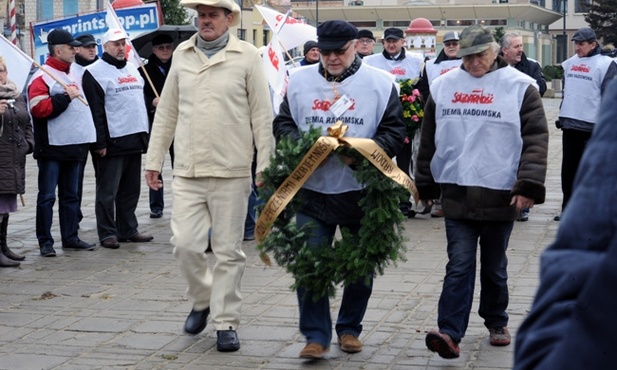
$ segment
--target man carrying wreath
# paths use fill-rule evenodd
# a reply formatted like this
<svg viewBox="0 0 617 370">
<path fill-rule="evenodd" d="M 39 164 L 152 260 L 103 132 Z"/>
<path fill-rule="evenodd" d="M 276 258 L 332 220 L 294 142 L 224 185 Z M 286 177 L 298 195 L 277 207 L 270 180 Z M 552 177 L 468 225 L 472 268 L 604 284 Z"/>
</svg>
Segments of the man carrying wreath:
<svg viewBox="0 0 617 370">
<path fill-rule="evenodd" d="M 327 128 L 339 120 L 348 127 L 345 137 L 371 138 L 392 158 L 402 147 L 406 133 L 403 122 L 402 109 L 394 82 L 394 77 L 367 65 L 356 54 L 358 31 L 354 26 L 344 21 L 335 20 L 325 22 L 317 27 L 318 45 L 320 52 L 320 63 L 296 70 L 291 74 L 287 92 L 273 125 L 275 137 L 279 140 L 284 137 L 299 139 L 301 131 L 308 131 L 312 127 L 322 128 L 322 135 L 327 135 Z M 300 193 L 301 205 L 296 214 L 296 222 L 299 227 L 309 223 L 312 227 L 308 243 L 310 248 L 318 249 L 331 247 L 337 226 L 348 230 L 351 235 L 358 235 L 363 215 L 359 203 L 363 196 L 363 186 L 354 177 L 354 161 L 349 157 L 333 154 L 318 167 L 304 184 Z M 321 359 L 329 349 L 332 338 L 332 325 L 328 295 L 323 296 L 315 300 L 312 292 L 300 287 L 297 291 L 300 313 L 300 330 L 307 340 L 307 344 L 300 354 L 300 358 Z M 335 326 L 341 350 L 350 353 L 361 352 L 362 344 L 358 338 L 362 330 L 362 322 L 372 290 L 372 275 L 345 286 L 341 306 Z"/>
</svg>

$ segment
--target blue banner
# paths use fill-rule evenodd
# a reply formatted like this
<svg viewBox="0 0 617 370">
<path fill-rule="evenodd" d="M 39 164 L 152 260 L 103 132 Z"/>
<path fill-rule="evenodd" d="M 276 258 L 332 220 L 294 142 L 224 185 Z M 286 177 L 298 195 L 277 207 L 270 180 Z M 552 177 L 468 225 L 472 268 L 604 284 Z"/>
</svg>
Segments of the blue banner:
<svg viewBox="0 0 617 370">
<path fill-rule="evenodd" d="M 47 36 L 50 31 L 57 28 L 61 28 L 66 30 L 76 37 L 82 34 L 88 33 L 93 35 L 99 44 L 98 49 L 99 57 L 103 52 L 103 47 L 101 44 L 101 40 L 104 34 L 108 29 L 106 22 L 106 11 L 99 12 L 51 21 L 38 23 L 33 26 L 33 59 L 39 63 L 43 64 L 49 53 L 47 45 Z M 116 13 L 130 39 L 137 37 L 143 33 L 153 31 L 159 27 L 158 9 L 156 3 L 151 3 L 136 7 L 116 9 Z"/>
</svg>

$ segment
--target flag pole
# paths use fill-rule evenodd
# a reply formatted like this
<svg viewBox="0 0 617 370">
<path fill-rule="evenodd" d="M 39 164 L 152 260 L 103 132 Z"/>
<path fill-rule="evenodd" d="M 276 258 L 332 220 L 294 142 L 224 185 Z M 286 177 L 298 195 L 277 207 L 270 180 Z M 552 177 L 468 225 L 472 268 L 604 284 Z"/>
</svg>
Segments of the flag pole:
<svg viewBox="0 0 617 370">
<path fill-rule="evenodd" d="M 144 73 L 145 76 L 149 84 L 153 91 L 156 98 L 160 98 L 160 97 L 149 75 L 143 64 L 141 64 L 140 67 Z"/>
</svg>

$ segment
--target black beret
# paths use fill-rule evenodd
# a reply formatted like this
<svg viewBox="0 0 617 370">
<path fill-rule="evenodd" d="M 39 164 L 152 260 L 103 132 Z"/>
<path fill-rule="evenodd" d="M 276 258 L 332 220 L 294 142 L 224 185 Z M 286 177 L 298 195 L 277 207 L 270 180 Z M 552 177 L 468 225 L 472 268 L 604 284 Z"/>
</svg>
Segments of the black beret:
<svg viewBox="0 0 617 370">
<path fill-rule="evenodd" d="M 339 20 L 331 20 L 323 23 L 318 26 L 317 31 L 318 40 L 317 45 L 321 50 L 332 50 L 341 49 L 348 41 L 357 39 L 358 35 L 358 31 L 355 26 L 347 22 Z"/>
</svg>

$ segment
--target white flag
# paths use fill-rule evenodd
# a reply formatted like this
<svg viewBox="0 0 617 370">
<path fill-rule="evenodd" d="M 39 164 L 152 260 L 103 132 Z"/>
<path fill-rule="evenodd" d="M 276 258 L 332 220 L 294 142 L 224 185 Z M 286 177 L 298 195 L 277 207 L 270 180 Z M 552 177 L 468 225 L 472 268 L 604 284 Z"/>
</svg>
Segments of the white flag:
<svg viewBox="0 0 617 370">
<path fill-rule="evenodd" d="M 270 28 L 275 32 L 280 29 L 278 33 L 278 38 L 281 45 L 287 50 L 292 49 L 296 47 L 301 46 L 308 41 L 316 41 L 317 39 L 316 28 L 292 17 L 288 17 L 284 14 L 272 9 L 263 6 L 255 5 Z"/>
<path fill-rule="evenodd" d="M 108 29 L 116 28 L 122 30 L 126 37 L 126 59 L 138 68 L 143 64 L 140 57 L 130 41 L 129 37 L 121 23 L 111 4 L 112 3 L 107 3 L 106 8 L 107 11 L 106 16 L 106 22 Z"/>
<path fill-rule="evenodd" d="M 8 79 L 15 83 L 21 93 L 25 87 L 33 62 L 31 58 L 8 40 L 4 36 L 0 35 L 0 55 L 4 57 L 8 73 Z"/>
<path fill-rule="evenodd" d="M 286 92 L 288 79 L 286 66 L 283 55 L 284 51 L 278 41 L 277 33 L 275 32 L 270 42 L 264 51 L 262 58 L 264 65 L 264 70 L 268 81 L 272 90 L 272 104 L 275 113 L 278 115 L 279 107 L 282 102 Z"/>
</svg>

